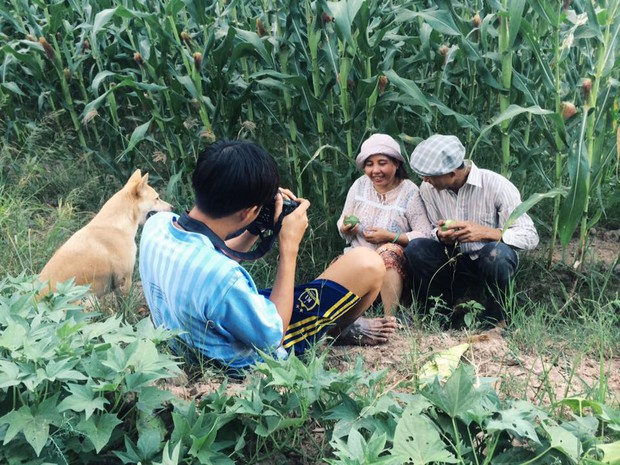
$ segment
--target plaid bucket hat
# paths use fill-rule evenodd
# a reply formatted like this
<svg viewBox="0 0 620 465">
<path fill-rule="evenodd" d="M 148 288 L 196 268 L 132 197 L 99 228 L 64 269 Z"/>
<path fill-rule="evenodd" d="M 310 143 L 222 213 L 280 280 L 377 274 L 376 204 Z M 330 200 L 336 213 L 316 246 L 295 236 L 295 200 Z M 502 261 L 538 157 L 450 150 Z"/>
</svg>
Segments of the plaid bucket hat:
<svg viewBox="0 0 620 465">
<path fill-rule="evenodd" d="M 418 144 L 412 153 L 410 159 L 410 165 L 414 172 L 422 176 L 441 176 L 457 169 L 463 162 L 465 155 L 465 148 L 456 136 L 436 134 Z"/>
</svg>

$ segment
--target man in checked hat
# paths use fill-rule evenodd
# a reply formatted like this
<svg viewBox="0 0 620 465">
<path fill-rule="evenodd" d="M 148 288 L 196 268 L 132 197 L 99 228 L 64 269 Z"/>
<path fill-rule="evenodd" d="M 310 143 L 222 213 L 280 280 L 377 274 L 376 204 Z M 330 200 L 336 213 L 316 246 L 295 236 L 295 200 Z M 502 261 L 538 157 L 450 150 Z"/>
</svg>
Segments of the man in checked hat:
<svg viewBox="0 0 620 465">
<path fill-rule="evenodd" d="M 506 318 L 502 303 L 517 267 L 518 261 L 517 251 L 535 249 L 539 240 L 534 224 L 527 214 L 522 215 L 503 232 L 504 226 L 510 215 L 521 202 L 520 193 L 510 181 L 501 175 L 492 171 L 478 168 L 471 160 L 465 160 L 465 148 L 456 136 L 437 134 L 423 141 L 416 147 L 409 160 L 413 171 L 423 177 L 420 193 L 433 229 L 432 239 L 421 238 L 412 240 L 405 251 L 408 266 L 413 275 L 419 298 L 441 297 L 450 309 L 472 289 L 483 286 L 486 294 L 485 310 L 482 316 L 484 326 L 504 326 Z M 458 313 L 457 307 L 451 316 L 455 318 Z"/>
</svg>

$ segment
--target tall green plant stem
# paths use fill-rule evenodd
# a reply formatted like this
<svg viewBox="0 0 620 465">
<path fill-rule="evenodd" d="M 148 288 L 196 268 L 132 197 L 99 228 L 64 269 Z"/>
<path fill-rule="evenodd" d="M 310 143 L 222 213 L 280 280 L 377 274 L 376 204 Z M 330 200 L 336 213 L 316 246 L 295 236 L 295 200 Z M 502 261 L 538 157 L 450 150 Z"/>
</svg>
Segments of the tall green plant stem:
<svg viewBox="0 0 620 465">
<path fill-rule="evenodd" d="M 554 58 L 555 70 L 554 74 L 555 86 L 555 109 L 556 113 L 561 114 L 561 100 L 560 61 L 560 47 L 561 43 L 560 36 L 560 31 L 562 4 L 559 2 L 558 7 L 557 22 L 554 26 Z M 563 143 L 556 126 L 554 137 L 556 153 L 555 162 L 555 188 L 562 188 L 563 159 L 561 147 L 563 147 Z M 551 267 L 559 226 L 561 198 L 559 196 L 554 199 L 553 218 L 553 226 L 548 258 L 548 267 Z"/>
<path fill-rule="evenodd" d="M 201 74 L 199 69 L 192 63 L 188 59 L 184 52 L 181 53 L 185 67 L 193 82 L 197 93 L 196 97 L 199 102 L 199 116 L 205 128 L 208 132 L 212 132 L 212 128 L 209 117 L 206 110 L 206 106 L 203 98 Z M 182 45 L 182 40 L 179 35 L 175 21 L 172 16 L 167 16 L 174 36 L 177 43 Z"/>
<path fill-rule="evenodd" d="M 245 80 L 248 80 L 250 75 L 250 70 L 247 57 L 244 56 L 239 59 L 242 65 Z M 247 102 L 248 116 L 248 120 L 254 122 L 254 109 L 252 100 L 248 98 Z M 234 20 L 236 24 L 239 24 L 236 5 L 232 7 L 232 15 Z M 279 27 L 279 20 L 278 25 Z"/>
<path fill-rule="evenodd" d="M 580 244 L 579 261 L 583 266 L 583 257 L 585 253 L 587 236 L 589 231 L 588 222 L 589 213 L 590 193 L 592 185 L 593 173 L 592 171 L 595 159 L 594 149 L 595 137 L 595 124 L 598 115 L 596 109 L 598 93 L 607 61 L 610 57 L 610 49 L 614 48 L 620 26 L 618 26 L 612 33 L 612 28 L 615 24 L 620 2 L 617 0 L 609 3 L 608 7 L 607 22 L 603 41 L 597 52 L 597 64 L 591 90 L 585 102 L 584 111 L 594 110 L 587 117 L 586 135 L 588 164 L 589 170 L 586 177 L 585 184 L 586 197 L 580 230 Z"/>
<path fill-rule="evenodd" d="M 308 47 L 310 51 L 312 70 L 312 76 L 313 94 L 315 99 L 319 100 L 321 91 L 320 74 L 318 55 L 318 47 L 322 35 L 322 31 L 318 26 L 317 22 L 319 21 L 318 16 L 314 15 L 314 22 L 310 3 L 306 1 L 306 19 Z M 318 142 L 319 147 L 323 145 L 324 131 L 324 126 L 323 115 L 320 110 L 315 113 Z M 322 179 L 321 192 L 324 206 L 327 206 L 327 188 L 328 182 L 326 170 L 321 170 Z M 324 151 L 321 151 L 320 158 L 321 163 L 325 163 L 326 159 Z"/>
<path fill-rule="evenodd" d="M 349 123 L 350 117 L 348 93 L 348 78 L 351 68 L 351 59 L 348 55 L 346 42 L 339 41 L 340 57 L 340 66 L 339 70 L 340 77 L 339 81 L 340 87 L 340 103 L 342 108 L 343 120 L 343 125 L 347 128 L 345 129 L 347 146 L 347 154 L 349 158 L 352 158 L 353 153 L 352 144 L 351 125 Z"/>
<path fill-rule="evenodd" d="M 501 59 L 502 73 L 502 85 L 505 91 L 499 95 L 500 113 L 504 113 L 508 108 L 510 104 L 510 93 L 513 67 L 512 64 L 512 51 L 510 45 L 510 39 L 508 6 L 509 0 L 503 0 L 503 11 L 500 20 L 499 44 Z M 511 121 L 507 120 L 500 124 L 502 134 L 501 138 L 502 158 L 502 174 L 507 177 L 509 173 L 510 153 L 510 134 L 507 132 Z"/>
<path fill-rule="evenodd" d="M 60 57 L 60 50 L 55 36 L 51 36 L 54 44 L 55 56 L 51 61 L 57 73 L 61 85 L 61 89 L 66 106 L 68 110 L 82 148 L 86 150 L 88 148 L 73 101 L 68 84 L 64 74 L 64 69 Z M 88 158 L 87 163 L 88 165 Z"/>
</svg>

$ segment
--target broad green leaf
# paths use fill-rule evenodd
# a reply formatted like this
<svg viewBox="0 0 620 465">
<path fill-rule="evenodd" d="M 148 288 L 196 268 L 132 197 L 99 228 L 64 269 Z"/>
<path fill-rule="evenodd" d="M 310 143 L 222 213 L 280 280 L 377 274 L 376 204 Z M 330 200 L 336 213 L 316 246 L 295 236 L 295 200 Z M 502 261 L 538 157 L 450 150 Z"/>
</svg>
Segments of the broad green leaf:
<svg viewBox="0 0 620 465">
<path fill-rule="evenodd" d="M 82 419 L 75 428 L 82 433 L 91 441 L 94 446 L 96 451 L 99 452 L 105 447 L 109 440 L 115 427 L 123 422 L 113 414 L 109 414 L 105 414 L 92 416 L 88 419 Z"/>
<path fill-rule="evenodd" d="M 568 431 L 560 426 L 547 425 L 543 422 L 542 426 L 549 435 L 551 443 L 551 447 L 561 452 L 570 458 L 573 463 L 577 463 L 582 453 L 581 443 L 578 438 Z"/>
<path fill-rule="evenodd" d="M 521 23 L 521 33 L 525 38 L 529 45 L 528 49 L 536 58 L 541 76 L 543 77 L 544 85 L 548 88 L 555 88 L 555 80 L 547 56 L 541 55 L 541 44 L 536 32 L 532 26 L 527 20 L 523 19 Z"/>
<path fill-rule="evenodd" d="M 137 446 L 141 456 L 144 457 L 152 457 L 156 454 L 161 451 L 163 435 L 162 431 L 158 428 L 151 428 L 139 431 L 139 438 L 137 442 Z"/>
<path fill-rule="evenodd" d="M 178 442 L 170 454 L 169 449 L 170 441 L 166 441 L 162 454 L 162 462 L 154 462 L 154 465 L 178 465 L 180 462 L 180 455 L 182 442 Z"/>
<path fill-rule="evenodd" d="M 431 108 L 427 99 L 423 93 L 414 81 L 402 78 L 393 70 L 389 70 L 385 72 L 385 74 L 393 85 L 399 89 L 403 93 L 412 98 L 415 103 L 416 104 L 424 108 L 430 112 Z"/>
<path fill-rule="evenodd" d="M 437 380 L 421 389 L 420 393 L 452 418 L 458 417 L 464 420 L 468 420 L 466 413 L 480 403 L 482 397 L 480 393 L 475 390 L 474 383 L 475 375 L 471 366 L 460 365 L 443 386 Z"/>
<path fill-rule="evenodd" d="M 27 96 L 19 87 L 15 82 L 11 81 L 9 82 L 2 82 L 1 85 L 8 90 L 18 95 L 25 97 Z"/>
<path fill-rule="evenodd" d="M 21 324 L 17 322 L 11 322 L 0 334 L 0 348 L 4 348 L 11 352 L 19 349 L 23 347 L 24 343 L 27 339 L 28 330 Z"/>
<path fill-rule="evenodd" d="M 35 451 L 36 455 L 39 456 L 41 451 L 49 439 L 49 430 L 51 425 L 58 426 L 61 422 L 61 418 L 57 411 L 56 406 L 58 396 L 57 394 L 32 407 L 23 406 L 17 411 L 14 410 L 0 418 L 0 424 L 7 424 L 9 425 L 4 438 L 4 445 L 8 444 L 20 431 Z"/>
<path fill-rule="evenodd" d="M 554 26 L 558 24 L 558 14 L 552 3 L 545 0 L 530 0 L 529 3 L 531 7 L 535 10 L 539 17 L 542 17 L 550 26 Z"/>
<path fill-rule="evenodd" d="M 517 116 L 526 113 L 537 115 L 546 115 L 553 114 L 554 112 L 540 108 L 539 106 L 522 107 L 512 103 L 505 111 L 494 118 L 488 125 L 484 126 L 477 139 L 470 153 L 473 154 L 478 144 L 485 134 L 489 132 L 493 128 L 499 125 L 505 121 L 511 120 Z"/>
<path fill-rule="evenodd" d="M 536 193 L 531 195 L 528 199 L 524 201 L 515 208 L 506 221 L 501 232 L 504 232 L 510 228 L 519 217 L 526 213 L 535 205 L 545 198 L 554 198 L 560 196 L 567 196 L 567 188 L 555 188 L 548 192 L 544 193 Z"/>
<path fill-rule="evenodd" d="M 246 53 L 250 53 L 261 58 L 267 66 L 273 66 L 273 61 L 272 56 L 268 53 L 262 40 L 257 33 L 251 31 L 247 31 L 239 28 L 235 28 L 236 36 L 240 43 L 234 47 L 232 56 L 235 59 L 242 56 Z"/>
<path fill-rule="evenodd" d="M 354 20 L 360 9 L 364 1 L 365 0 L 342 0 L 338 2 L 327 2 L 327 7 L 331 15 L 334 19 L 335 28 L 340 38 L 348 45 L 356 49 L 356 44 L 352 35 L 352 27 Z"/>
<path fill-rule="evenodd" d="M 486 428 L 489 433 L 507 431 L 519 437 L 531 440 L 540 445 L 540 440 L 536 432 L 536 418 L 530 418 L 532 413 L 514 406 L 507 410 L 498 411 L 499 419 L 494 419 L 489 421 Z"/>
<path fill-rule="evenodd" d="M 562 202 L 560 210 L 559 225 L 559 238 L 563 246 L 567 246 L 582 217 L 589 195 L 589 190 L 590 166 L 587 154 L 585 135 L 587 124 L 587 113 L 583 111 L 581 129 L 579 137 L 576 143 L 577 147 L 576 150 L 570 150 L 567 165 L 571 184 L 569 192 L 567 196 Z"/>
<path fill-rule="evenodd" d="M 97 92 L 100 85 L 106 78 L 113 76 L 117 76 L 117 73 L 105 70 L 98 73 L 97 74 L 93 79 L 90 88 L 95 92 Z"/>
<path fill-rule="evenodd" d="M 109 403 L 100 393 L 95 391 L 91 386 L 79 384 L 69 384 L 65 387 L 71 394 L 61 401 L 58 405 L 58 411 L 62 412 L 67 410 L 71 410 L 77 412 L 85 412 L 85 419 L 88 420 L 94 412 L 96 410 L 104 410 L 105 405 Z"/>
<path fill-rule="evenodd" d="M 57 380 L 61 380 L 65 381 L 70 380 L 85 380 L 88 378 L 79 371 L 72 369 L 79 363 L 79 359 L 75 360 L 62 359 L 60 360 L 50 360 L 45 367 L 45 372 L 47 379 L 53 382 Z"/>
<path fill-rule="evenodd" d="M 161 407 L 165 403 L 175 399 L 175 396 L 169 391 L 160 389 L 155 386 L 148 386 L 140 389 L 137 406 L 140 411 L 151 412 Z"/>
<path fill-rule="evenodd" d="M 458 463 L 457 459 L 447 448 L 441 438 L 437 428 L 429 418 L 410 409 L 406 408 L 396 427 L 394 438 L 394 445 L 392 453 L 405 463 L 412 463 L 415 465 L 422 465 L 430 463 Z"/>
<path fill-rule="evenodd" d="M 601 463 L 615 465 L 620 465 L 620 441 L 607 444 L 594 446 L 598 449 L 602 451 L 604 455 Z"/>
<path fill-rule="evenodd" d="M 16 386 L 20 384 L 20 378 L 24 375 L 20 367 L 16 364 L 10 361 L 6 360 L 0 360 L 0 389 L 5 389 L 12 386 Z"/>
<path fill-rule="evenodd" d="M 117 160 L 121 160 L 125 154 L 129 153 L 138 143 L 144 139 L 152 121 L 152 119 L 145 123 L 135 128 L 130 138 L 129 143 L 126 149 L 118 155 Z"/>
<path fill-rule="evenodd" d="M 520 29 L 521 22 L 523 18 L 523 12 L 526 2 L 525 0 L 510 0 L 509 5 L 509 42 L 508 46 L 511 50 L 519 33 Z"/>
<path fill-rule="evenodd" d="M 18 433 L 22 432 L 26 440 L 33 448 L 38 457 L 41 451 L 49 439 L 49 434 L 50 420 L 37 418 L 32 413 L 28 407 L 23 406 L 19 410 L 10 412 L 6 415 L 0 418 L 0 424 L 5 423 L 9 425 L 4 440 L 5 445 L 9 443 Z"/>
<path fill-rule="evenodd" d="M 395 20 L 397 22 L 410 22 L 413 18 L 420 17 L 436 31 L 443 34 L 455 36 L 461 35 L 461 34 L 449 11 L 441 9 L 429 9 L 421 11 L 415 11 L 405 10 L 397 14 Z"/>
<path fill-rule="evenodd" d="M 102 10 L 96 14 L 93 24 L 92 31 L 93 36 L 99 33 L 109 22 L 113 17 L 118 9 L 118 7 L 114 8 Z"/>
</svg>

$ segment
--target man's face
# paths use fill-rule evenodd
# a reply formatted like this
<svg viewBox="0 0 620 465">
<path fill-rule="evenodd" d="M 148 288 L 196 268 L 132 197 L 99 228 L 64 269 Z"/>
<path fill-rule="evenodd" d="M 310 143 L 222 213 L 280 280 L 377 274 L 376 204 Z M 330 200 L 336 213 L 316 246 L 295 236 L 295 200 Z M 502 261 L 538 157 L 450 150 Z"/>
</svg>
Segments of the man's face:
<svg viewBox="0 0 620 465">
<path fill-rule="evenodd" d="M 454 181 L 455 175 L 454 171 L 446 174 L 437 176 L 424 176 L 423 181 L 427 182 L 433 186 L 436 189 L 440 191 L 447 188 L 450 188 Z"/>
</svg>

